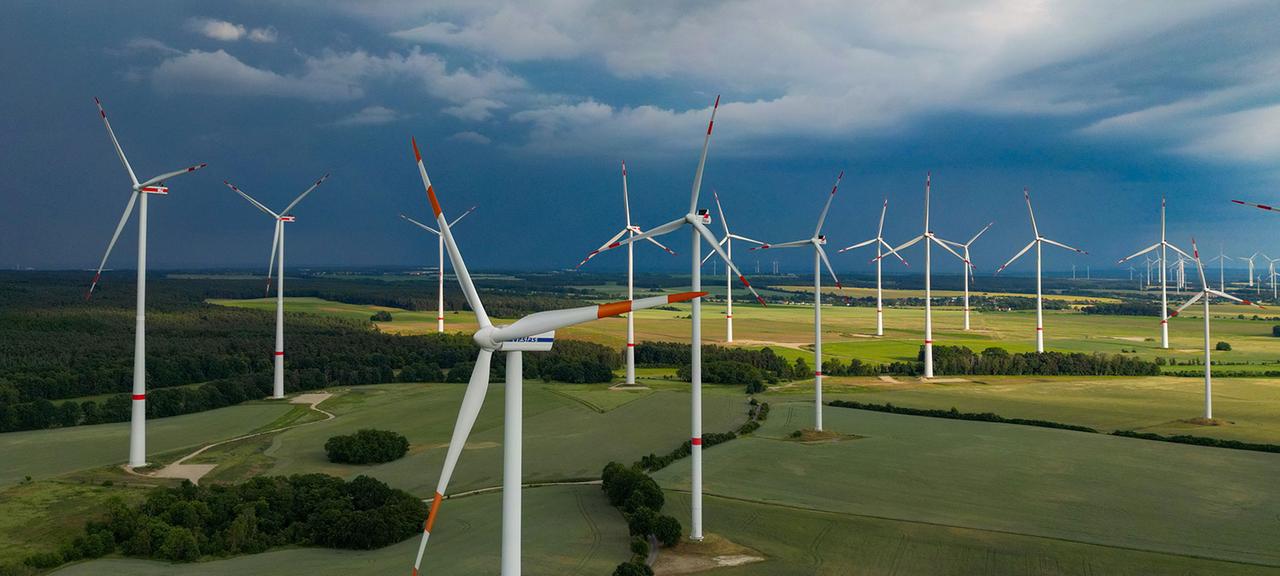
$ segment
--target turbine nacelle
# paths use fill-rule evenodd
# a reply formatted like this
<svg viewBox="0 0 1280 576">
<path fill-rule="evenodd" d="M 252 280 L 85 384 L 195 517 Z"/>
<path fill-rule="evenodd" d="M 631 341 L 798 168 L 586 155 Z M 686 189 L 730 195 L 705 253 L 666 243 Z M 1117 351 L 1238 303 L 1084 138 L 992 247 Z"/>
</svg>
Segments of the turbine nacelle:
<svg viewBox="0 0 1280 576">
<path fill-rule="evenodd" d="M 296 221 L 296 217 L 292 215 L 286 215 L 278 218 L 279 221 L 284 222 L 294 222 Z"/>
<path fill-rule="evenodd" d="M 710 213 L 708 209 L 698 209 L 693 217 L 695 221 L 704 225 L 709 225 L 712 221 Z"/>
<path fill-rule="evenodd" d="M 138 192 L 149 194 L 167 195 L 169 192 L 169 188 L 162 185 L 150 185 L 148 186 L 140 186 L 134 189 Z"/>
<path fill-rule="evenodd" d="M 825 235 L 819 235 L 814 238 L 814 242 L 819 245 L 827 245 L 827 239 Z"/>
</svg>

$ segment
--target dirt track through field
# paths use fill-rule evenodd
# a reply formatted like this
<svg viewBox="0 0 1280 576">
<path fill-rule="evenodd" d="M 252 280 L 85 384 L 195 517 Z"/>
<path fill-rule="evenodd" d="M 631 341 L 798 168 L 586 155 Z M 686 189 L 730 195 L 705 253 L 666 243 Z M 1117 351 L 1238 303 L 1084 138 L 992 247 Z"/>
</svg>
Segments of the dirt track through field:
<svg viewBox="0 0 1280 576">
<path fill-rule="evenodd" d="M 138 473 L 126 467 L 126 471 L 136 475 L 163 478 L 173 478 L 190 480 L 193 484 L 198 484 L 200 479 L 217 467 L 217 464 L 183 464 L 188 460 L 193 458 L 212 448 L 246 439 L 279 432 L 306 425 L 333 419 L 335 415 L 318 407 L 319 404 L 333 395 L 329 393 L 308 393 L 295 396 L 289 400 L 289 404 L 307 404 L 310 409 L 326 416 L 323 420 L 317 420 L 282 427 L 270 430 L 244 435 L 208 444 L 185 456 L 171 464 L 151 474 L 144 474 Z"/>
</svg>

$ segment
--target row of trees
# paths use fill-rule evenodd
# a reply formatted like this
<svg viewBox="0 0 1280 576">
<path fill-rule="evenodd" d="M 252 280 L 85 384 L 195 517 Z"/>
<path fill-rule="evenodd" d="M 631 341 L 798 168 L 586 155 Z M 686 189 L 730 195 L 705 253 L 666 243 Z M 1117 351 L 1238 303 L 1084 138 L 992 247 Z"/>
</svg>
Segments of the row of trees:
<svg viewBox="0 0 1280 576">
<path fill-rule="evenodd" d="M 933 346 L 935 373 L 953 375 L 1067 375 L 1102 376 L 1148 376 L 1160 374 L 1159 367 L 1155 362 L 1118 354 L 1045 352 L 1011 353 L 1002 348 L 988 347 L 979 354 L 964 346 Z M 899 363 L 889 366 L 890 371 L 917 375 L 924 353 L 922 345 L 915 364 L 905 365 Z"/>
<path fill-rule="evenodd" d="M 284 477 L 259 477 L 237 485 L 196 486 L 188 482 L 177 488 L 152 488 L 143 504 L 132 508 L 115 499 L 108 504 L 104 520 L 87 522 L 84 533 L 62 547 L 58 552 L 38 554 L 26 559 L 27 564 L 42 570 L 67 562 L 98 557 L 114 553 L 186 563 L 204 558 L 261 552 L 276 547 L 294 545 L 350 549 L 375 549 L 399 542 L 419 532 L 428 507 L 419 499 L 370 477 L 360 476 L 348 482 L 322 473 Z"/>
<path fill-rule="evenodd" d="M 615 574 L 644 574 L 647 567 L 645 563 L 649 550 L 648 538 L 651 534 L 661 546 L 670 547 L 679 544 L 682 534 L 682 527 L 676 518 L 660 513 L 666 501 L 662 490 L 650 476 L 636 467 L 629 467 L 617 462 L 609 462 L 602 471 L 602 488 L 611 505 L 620 510 L 627 522 L 632 539 L 633 558 L 615 569 Z"/>
</svg>

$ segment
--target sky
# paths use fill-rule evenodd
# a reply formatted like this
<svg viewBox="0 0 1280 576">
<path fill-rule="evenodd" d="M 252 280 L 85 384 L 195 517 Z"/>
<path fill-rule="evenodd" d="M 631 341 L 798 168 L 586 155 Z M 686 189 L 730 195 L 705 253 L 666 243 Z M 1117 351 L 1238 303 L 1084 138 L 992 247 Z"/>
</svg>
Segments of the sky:
<svg viewBox="0 0 1280 576">
<path fill-rule="evenodd" d="M 894 2 L 721 2 L 459 1 L 49 2 L 17 1 L 0 4 L 0 196 L 0 268 L 83 269 L 96 267 L 131 191 L 92 101 L 99 96 L 139 178 L 205 161 L 207 169 L 169 180 L 170 195 L 150 198 L 149 257 L 152 268 L 267 267 L 273 222 L 223 185 L 225 179 L 277 210 L 325 173 L 333 175 L 293 211 L 298 221 L 286 227 L 289 266 L 435 265 L 435 238 L 399 220 L 400 212 L 425 221 L 431 217 L 408 141 L 416 136 L 447 216 L 478 206 L 454 231 L 470 268 L 548 270 L 569 267 L 623 226 L 620 162 L 627 161 L 633 220 L 647 229 L 684 212 L 713 100 L 721 96 L 700 205 L 714 207 L 710 190 L 717 189 L 734 232 L 773 243 L 809 237 L 837 173 L 846 173 L 824 228 L 832 249 L 873 237 L 883 199 L 890 201 L 884 235 L 893 245 L 921 233 L 924 176 L 932 172 L 934 232 L 962 242 L 988 222 L 996 223 L 971 249 L 980 274 L 992 271 L 1032 238 L 1022 188 L 1029 188 L 1043 235 L 1090 251 L 1089 257 L 1046 248 L 1045 268 L 1114 268 L 1117 259 L 1157 241 L 1159 197 L 1168 195 L 1169 239 L 1186 246 L 1194 234 L 1205 252 L 1247 255 L 1259 250 L 1280 256 L 1279 215 L 1233 205 L 1230 198 L 1280 204 L 1280 34 L 1280 3 L 1247 1 L 1149 2 L 995 0 Z M 647 270 L 687 270 L 690 240 L 684 232 L 664 239 L 680 256 L 640 246 L 636 265 Z M 812 256 L 800 250 L 739 251 L 736 259 L 747 272 L 776 258 L 786 270 L 808 270 Z M 131 221 L 108 266 L 134 268 L 136 231 Z M 831 255 L 838 271 L 870 270 L 866 252 Z M 606 253 L 587 266 L 601 271 L 622 269 L 626 258 Z M 1027 273 L 1035 262 L 1024 258 L 1010 272 Z"/>
</svg>

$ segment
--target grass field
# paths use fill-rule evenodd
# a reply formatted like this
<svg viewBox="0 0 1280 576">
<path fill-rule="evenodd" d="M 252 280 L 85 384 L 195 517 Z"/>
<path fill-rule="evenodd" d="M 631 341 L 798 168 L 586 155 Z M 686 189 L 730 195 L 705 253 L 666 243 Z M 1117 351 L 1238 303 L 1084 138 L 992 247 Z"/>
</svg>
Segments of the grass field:
<svg viewBox="0 0 1280 576">
<path fill-rule="evenodd" d="M 706 490 L 711 494 L 814 511 L 902 520 L 955 528 L 1022 535 L 1180 555 L 1280 566 L 1280 548 L 1275 547 L 1280 505 L 1271 495 L 1280 466 L 1278 455 L 1187 446 L 1014 425 L 946 420 L 831 408 L 826 413 L 827 429 L 864 438 L 817 444 L 802 444 L 784 439 L 789 432 L 808 424 L 811 405 L 780 402 L 758 434 L 711 449 L 704 456 Z M 688 489 L 688 466 L 670 466 L 655 475 L 664 488 Z M 743 523 L 707 515 L 707 530 L 738 540 Z M 854 556 L 890 554 L 894 551 L 868 547 Z M 790 522 L 768 527 L 776 534 L 791 533 Z M 935 556 L 937 563 L 953 556 L 949 553 Z M 842 567 L 849 572 L 857 563 Z"/>
</svg>

